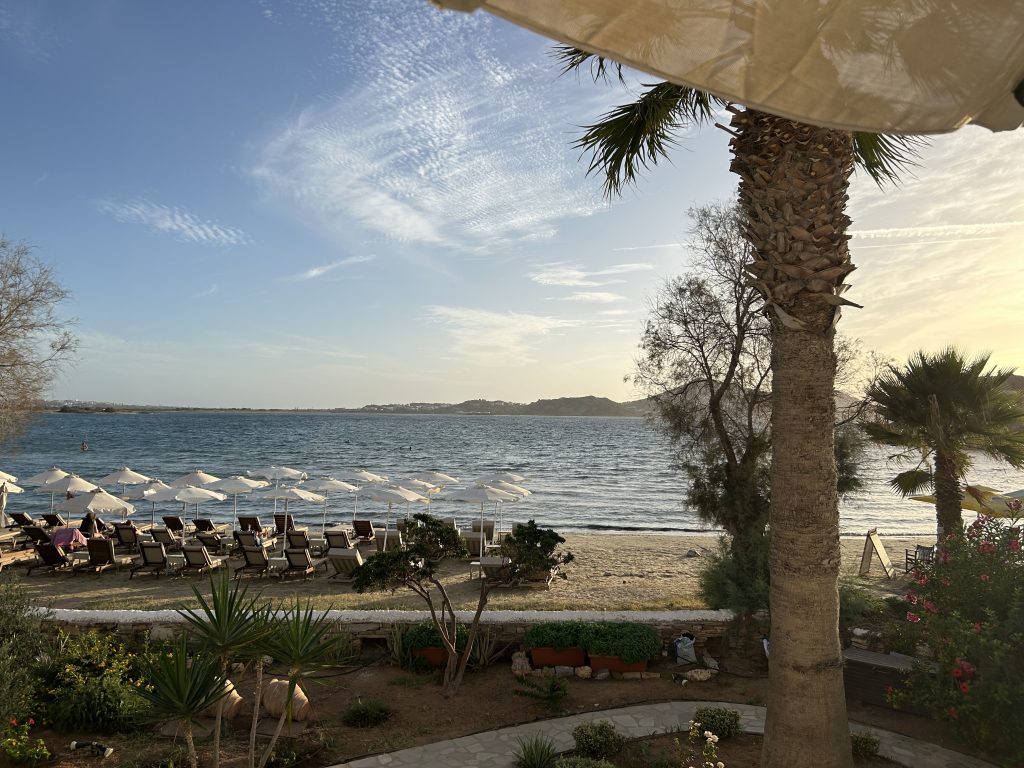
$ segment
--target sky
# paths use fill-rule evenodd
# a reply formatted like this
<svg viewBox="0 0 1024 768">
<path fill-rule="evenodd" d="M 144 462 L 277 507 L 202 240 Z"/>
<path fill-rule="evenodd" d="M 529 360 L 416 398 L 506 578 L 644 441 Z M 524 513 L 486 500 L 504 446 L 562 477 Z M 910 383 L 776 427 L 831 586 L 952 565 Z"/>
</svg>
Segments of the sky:
<svg viewBox="0 0 1024 768">
<path fill-rule="evenodd" d="M 304 408 L 479 398 L 520 401 L 592 394 L 623 401 L 640 396 L 628 382 L 649 299 L 663 281 L 687 268 L 688 208 L 734 197 L 726 134 L 712 127 L 683 134 L 671 157 L 618 199 L 609 202 L 572 144 L 583 126 L 636 91 L 560 74 L 548 41 L 488 15 L 439 11 L 424 0 L 324 0 L 140 3 L 129 0 L 0 0 L 0 232 L 31 245 L 73 295 L 64 307 L 81 341 L 78 357 L 52 389 L 53 398 L 146 404 Z M 1024 130 L 1000 135 L 972 127 L 930 141 L 911 177 L 883 192 L 861 173 L 851 187 L 853 300 L 865 306 L 845 312 L 840 330 L 893 360 L 948 344 L 993 352 L 993 363 L 1024 368 L 1019 300 L 1024 288 Z"/>
</svg>

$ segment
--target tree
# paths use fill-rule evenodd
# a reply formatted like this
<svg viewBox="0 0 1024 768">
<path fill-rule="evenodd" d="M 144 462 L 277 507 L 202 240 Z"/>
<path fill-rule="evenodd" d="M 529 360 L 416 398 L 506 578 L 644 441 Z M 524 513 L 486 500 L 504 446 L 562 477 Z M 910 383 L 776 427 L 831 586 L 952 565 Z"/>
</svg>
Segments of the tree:
<svg viewBox="0 0 1024 768">
<path fill-rule="evenodd" d="M 18 435 L 31 417 L 38 409 L 42 395 L 75 349 L 76 339 L 70 331 L 68 321 L 57 316 L 57 308 L 68 296 L 68 292 L 56 281 L 52 269 L 33 257 L 30 248 L 23 243 L 15 244 L 0 236 L 0 445 Z"/>
<path fill-rule="evenodd" d="M 873 418 L 864 426 L 868 436 L 877 443 L 904 449 L 891 458 L 902 463 L 915 463 L 914 467 L 895 476 L 890 484 L 893 489 L 905 496 L 932 488 L 936 502 L 937 534 L 940 541 L 946 534 L 958 535 L 962 529 L 960 483 L 972 464 L 971 452 L 980 453 L 1019 469 L 1024 467 L 1024 396 L 1007 384 L 1015 369 L 989 368 L 990 355 L 986 352 L 970 360 L 958 349 L 947 348 L 931 355 L 922 351 L 914 354 L 904 368 L 890 367 L 869 393 L 876 405 Z"/>
<path fill-rule="evenodd" d="M 854 268 L 849 258 L 846 207 L 849 180 L 856 163 L 880 183 L 896 179 L 915 140 L 815 127 L 733 104 L 690 87 L 664 82 L 647 86 L 635 101 L 614 108 L 586 130 L 577 145 L 592 156 L 589 170 L 603 173 L 607 194 L 617 194 L 643 170 L 668 155 L 678 132 L 692 125 L 715 123 L 717 109 L 728 112 L 732 156 L 731 170 L 739 176 L 738 202 L 752 258 L 746 269 L 769 310 L 772 377 L 771 539 L 769 556 L 772 653 L 769 666 L 770 695 L 761 763 L 766 766 L 849 768 L 851 763 L 838 625 L 838 584 L 839 559 L 837 474 L 834 453 L 835 329 L 847 287 L 843 280 Z M 562 47 L 560 55 L 567 71 L 579 69 L 589 62 L 596 78 L 605 77 L 613 65 L 585 51 Z"/>
</svg>

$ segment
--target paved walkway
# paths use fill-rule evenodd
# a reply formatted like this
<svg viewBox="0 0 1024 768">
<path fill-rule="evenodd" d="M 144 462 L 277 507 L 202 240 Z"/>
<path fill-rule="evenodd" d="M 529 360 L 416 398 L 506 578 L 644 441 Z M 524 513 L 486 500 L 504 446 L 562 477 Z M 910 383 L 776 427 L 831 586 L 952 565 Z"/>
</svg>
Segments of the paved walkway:
<svg viewBox="0 0 1024 768">
<path fill-rule="evenodd" d="M 398 751 L 355 760 L 331 768 L 413 768 L 511 768 L 514 764 L 514 754 L 519 740 L 538 734 L 546 735 L 560 752 L 573 749 L 572 731 L 580 722 L 610 720 L 619 732 L 631 738 L 638 738 L 685 728 L 697 707 L 716 706 L 729 708 L 740 712 L 742 729 L 749 733 L 763 733 L 765 708 L 725 702 L 695 701 L 678 701 L 642 705 L 575 715 L 504 728 Z M 851 723 L 853 732 L 874 734 L 880 741 L 880 755 L 903 765 L 915 768 L 994 768 L 989 763 L 921 741 L 887 731 Z"/>
</svg>

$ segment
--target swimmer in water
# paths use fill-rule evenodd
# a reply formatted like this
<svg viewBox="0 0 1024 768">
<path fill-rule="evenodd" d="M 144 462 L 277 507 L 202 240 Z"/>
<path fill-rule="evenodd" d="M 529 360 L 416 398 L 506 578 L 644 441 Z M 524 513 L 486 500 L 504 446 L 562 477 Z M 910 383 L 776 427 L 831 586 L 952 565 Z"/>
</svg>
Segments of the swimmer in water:
<svg viewBox="0 0 1024 768">
<path fill-rule="evenodd" d="M 88 444 L 84 439 L 81 443 L 80 447 L 80 451 L 85 452 L 89 450 L 89 448 Z"/>
</svg>

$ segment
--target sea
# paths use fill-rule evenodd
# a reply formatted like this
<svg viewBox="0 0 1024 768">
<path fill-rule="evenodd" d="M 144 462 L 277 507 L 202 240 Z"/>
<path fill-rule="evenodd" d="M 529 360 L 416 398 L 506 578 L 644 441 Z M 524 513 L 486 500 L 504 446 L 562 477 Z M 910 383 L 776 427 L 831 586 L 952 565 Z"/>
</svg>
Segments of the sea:
<svg viewBox="0 0 1024 768">
<path fill-rule="evenodd" d="M 124 466 L 168 482 L 197 468 L 221 478 L 276 464 L 295 468 L 314 476 L 342 477 L 360 467 L 399 481 L 416 472 L 434 470 L 458 477 L 464 486 L 485 473 L 508 470 L 529 478 L 523 483 L 533 494 L 501 510 L 505 521 L 534 519 L 561 532 L 662 533 L 714 532 L 686 507 L 686 476 L 672 468 L 673 451 L 664 435 L 648 419 L 636 418 L 257 412 L 121 412 L 113 413 L 45 413 L 17 441 L 0 452 L 0 469 L 24 479 L 55 465 L 93 481 Z M 841 533 L 861 536 L 872 527 L 887 535 L 929 534 L 934 531 L 934 507 L 901 498 L 890 491 L 888 481 L 898 470 L 888 461 L 886 449 L 869 446 L 861 464 L 863 489 L 840 500 Z M 342 494 L 327 497 L 327 525 L 351 520 L 353 515 L 383 522 L 387 505 Z M 969 476 L 970 482 L 1008 491 L 1024 487 L 1024 473 L 979 457 Z M 481 513 L 478 505 L 444 500 L 444 492 L 430 504 L 432 513 L 467 521 Z M 46 512 L 51 498 L 26 486 L 25 494 L 9 495 L 8 511 Z M 288 509 L 300 522 L 317 527 L 323 525 L 324 505 L 292 503 Z M 230 521 L 233 507 L 231 499 L 202 505 L 201 515 Z M 237 499 L 239 513 L 271 516 L 274 502 Z M 137 502 L 136 518 L 145 521 L 155 512 L 148 502 Z M 156 506 L 155 515 L 178 513 L 181 507 L 172 502 Z M 90 450 L 79 450 L 85 440 Z"/>
</svg>

